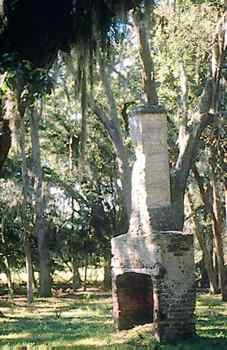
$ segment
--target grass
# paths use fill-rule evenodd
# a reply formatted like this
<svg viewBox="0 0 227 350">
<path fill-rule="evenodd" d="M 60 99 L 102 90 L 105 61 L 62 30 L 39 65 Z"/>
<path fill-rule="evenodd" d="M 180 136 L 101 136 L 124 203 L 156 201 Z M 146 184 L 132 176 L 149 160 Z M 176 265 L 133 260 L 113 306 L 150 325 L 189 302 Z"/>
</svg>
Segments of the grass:
<svg viewBox="0 0 227 350">
<path fill-rule="evenodd" d="M 0 348 L 6 350 L 10 349 L 21 350 L 62 350 L 88 350 L 92 349 L 97 350 L 176 350 L 227 350 L 227 303 L 221 302 L 220 298 L 203 294 L 198 297 L 197 308 L 197 333 L 199 337 L 195 338 L 193 342 L 187 342 L 175 345 L 160 345 L 155 342 L 150 335 L 150 326 L 148 325 L 137 327 L 129 331 L 116 332 L 112 319 L 112 308 L 110 295 L 99 292 L 87 292 L 74 295 L 63 294 L 58 297 L 54 297 L 46 299 L 37 298 L 31 306 L 27 306 L 25 298 L 21 297 L 17 297 L 11 300 L 1 296 L 0 303 L 0 310 L 4 313 L 5 317 L 0 319 Z"/>
</svg>

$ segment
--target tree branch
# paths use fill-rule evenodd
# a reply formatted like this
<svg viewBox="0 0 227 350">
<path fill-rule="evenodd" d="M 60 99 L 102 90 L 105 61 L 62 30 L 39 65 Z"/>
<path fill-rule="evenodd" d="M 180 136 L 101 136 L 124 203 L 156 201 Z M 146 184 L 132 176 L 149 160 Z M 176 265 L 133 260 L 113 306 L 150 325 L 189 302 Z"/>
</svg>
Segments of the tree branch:
<svg viewBox="0 0 227 350">
<path fill-rule="evenodd" d="M 109 120 L 106 114 L 103 109 L 95 99 L 90 95 L 87 96 L 88 104 L 88 105 L 95 115 L 97 116 L 99 120 L 103 125 L 105 129 L 106 129 L 112 139 L 112 125 L 111 120 Z"/>
<path fill-rule="evenodd" d="M 115 99 L 113 94 L 109 77 L 110 74 L 107 74 L 106 67 L 105 68 L 105 63 L 100 57 L 99 61 L 100 71 L 100 77 L 102 81 L 107 100 L 110 107 L 111 115 L 111 119 L 120 134 L 120 125 L 118 117 L 118 113 L 116 104 Z"/>
</svg>

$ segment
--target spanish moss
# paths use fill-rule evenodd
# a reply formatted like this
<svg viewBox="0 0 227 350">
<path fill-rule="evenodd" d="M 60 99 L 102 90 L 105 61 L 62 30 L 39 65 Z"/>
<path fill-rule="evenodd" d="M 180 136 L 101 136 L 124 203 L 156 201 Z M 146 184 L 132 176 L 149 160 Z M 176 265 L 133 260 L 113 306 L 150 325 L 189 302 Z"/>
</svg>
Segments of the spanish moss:
<svg viewBox="0 0 227 350">
<path fill-rule="evenodd" d="M 79 49 L 83 47 L 92 55 L 96 49 L 98 43 L 104 48 L 108 47 L 111 40 L 118 35 L 117 22 L 122 14 L 125 14 L 129 10 L 136 7 L 143 0 L 66 0 L 62 1 L 58 0 L 2 0 L 0 15 L 1 22 L 0 41 L 0 53 L 1 55 L 14 53 L 19 60 L 29 60 L 36 67 L 42 67 L 50 65 L 55 58 L 59 50 L 68 51 L 74 46 Z"/>
</svg>

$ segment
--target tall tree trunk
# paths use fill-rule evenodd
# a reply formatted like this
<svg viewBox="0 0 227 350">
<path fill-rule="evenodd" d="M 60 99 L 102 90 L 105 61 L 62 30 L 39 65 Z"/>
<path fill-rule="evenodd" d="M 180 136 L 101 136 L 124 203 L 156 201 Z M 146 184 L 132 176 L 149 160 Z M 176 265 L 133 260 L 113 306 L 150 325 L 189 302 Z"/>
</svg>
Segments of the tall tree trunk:
<svg viewBox="0 0 227 350">
<path fill-rule="evenodd" d="M 40 138 L 39 135 L 39 127 L 41 115 L 35 108 L 33 108 L 30 115 L 31 125 L 32 154 L 32 167 L 34 179 L 35 206 L 35 229 L 38 241 L 39 264 L 40 270 L 39 280 L 40 284 L 40 294 L 43 298 L 51 295 L 51 270 L 50 265 L 49 246 L 49 242 L 47 228 L 44 215 L 45 215 L 45 202 L 44 193 L 43 178 L 41 162 Z"/>
<path fill-rule="evenodd" d="M 220 284 L 222 296 L 223 301 L 227 301 L 227 273 L 225 269 L 224 252 L 223 247 L 222 226 L 221 213 L 220 202 L 220 198 L 218 186 L 218 181 L 215 172 L 213 171 L 212 177 L 213 199 L 212 222 L 213 231 L 215 248 L 217 257 L 218 267 L 219 272 L 220 276 Z"/>
<path fill-rule="evenodd" d="M 154 105 L 158 104 L 158 99 L 155 82 L 155 74 L 154 65 L 151 54 L 150 42 L 149 41 L 151 34 L 153 24 L 154 18 L 153 11 L 154 1 L 146 0 L 144 3 L 144 9 L 138 10 L 134 13 L 134 21 L 136 29 L 139 44 L 139 48 L 140 56 L 143 67 L 142 72 L 143 86 L 145 94 L 147 99 L 147 103 L 150 105 Z"/>
<path fill-rule="evenodd" d="M 79 168 L 80 166 L 81 175 L 83 176 L 85 171 L 86 157 L 86 152 L 87 132 L 88 134 L 87 127 L 88 127 L 87 122 L 87 86 L 86 69 L 86 65 L 85 65 L 82 70 L 81 91 L 81 112 L 82 116 L 81 125 L 81 129 L 80 146 L 81 144 L 80 151 L 80 161 Z"/>
<path fill-rule="evenodd" d="M 220 278 L 220 284 L 222 296 L 223 301 L 227 301 L 227 273 L 225 269 L 224 253 L 223 246 L 223 239 L 222 235 L 224 228 L 221 212 L 221 204 L 219 182 L 220 174 L 219 169 L 216 165 L 217 158 L 216 157 L 216 153 L 218 149 L 213 141 L 211 148 L 211 157 L 210 161 L 212 170 L 211 182 L 213 193 L 212 221 L 212 225 L 214 238 L 215 249 L 217 257 L 218 267 Z M 219 106 L 220 94 L 220 82 L 222 74 L 222 67 L 225 60 L 226 52 L 227 41 L 226 39 L 227 35 L 226 18 L 226 12 L 225 16 L 218 26 L 215 36 L 216 45 L 212 45 L 212 69 L 213 85 L 212 108 L 214 112 L 217 112 Z M 219 138 L 219 131 L 217 127 L 216 137 Z"/>
<path fill-rule="evenodd" d="M 192 224 L 193 230 L 199 243 L 199 245 L 202 251 L 205 265 L 209 279 L 210 285 L 210 290 L 212 294 L 218 294 L 217 276 L 215 272 L 215 270 L 213 266 L 212 257 L 209 252 L 207 248 L 207 245 L 204 237 L 202 233 L 200 232 L 198 219 L 195 211 L 191 194 L 189 192 L 187 193 L 189 208 L 190 208 Z"/>
<path fill-rule="evenodd" d="M 26 209 L 31 201 L 29 190 L 30 184 L 29 182 L 28 171 L 26 156 L 25 143 L 25 129 L 24 120 L 22 120 L 20 129 L 19 134 L 19 142 L 22 161 L 22 169 L 23 191 L 23 204 L 22 211 L 21 215 L 23 224 L 24 234 L 23 241 L 24 239 L 24 250 L 26 263 L 27 281 L 26 286 L 27 284 L 27 302 L 32 304 L 33 298 L 33 286 L 32 282 L 33 268 L 32 263 L 31 240 L 31 226 L 29 223 L 29 218 L 27 217 L 27 213 Z"/>
<path fill-rule="evenodd" d="M 75 232 L 74 226 L 75 212 L 75 202 L 74 198 L 71 198 L 71 239 L 72 243 L 70 249 L 72 265 L 72 271 L 73 275 L 72 280 L 72 287 L 74 291 L 81 287 L 81 280 L 78 265 L 78 260 L 76 256 L 75 247 L 74 249 L 75 242 L 74 244 L 75 236 L 74 238 Z M 69 172 L 71 179 L 73 178 L 74 174 L 74 163 L 75 161 L 73 145 L 73 139 L 74 135 L 72 134 L 70 135 L 69 146 Z M 87 102 L 85 100 L 84 103 L 81 100 L 82 109 L 84 109 L 83 116 L 84 120 L 82 124 L 85 123 L 84 128 L 82 127 L 82 143 L 86 143 L 87 135 L 86 137 L 87 129 L 86 121 L 87 115 L 86 117 L 87 110 L 86 112 L 87 106 L 86 107 Z M 84 151 L 84 157 L 82 160 L 83 166 L 82 164 L 83 168 L 85 164 L 85 149 L 84 147 L 83 153 Z M 84 82 L 85 86 L 81 89 L 86 89 L 86 81 Z M 86 91 L 85 90 L 82 94 L 85 93 L 86 95 Z"/>
<path fill-rule="evenodd" d="M 200 191 L 201 197 L 205 206 L 207 212 L 211 215 L 212 221 L 212 228 L 215 248 L 213 262 L 215 274 L 218 272 L 219 277 L 219 281 L 222 294 L 223 300 L 227 300 L 227 274 L 225 270 L 224 253 L 223 249 L 223 245 L 222 230 L 224 226 L 222 223 L 220 203 L 220 197 L 218 185 L 218 179 L 216 174 L 216 170 L 215 163 L 216 163 L 214 153 L 213 155 L 214 150 L 212 148 L 211 152 L 212 156 L 211 157 L 211 164 L 212 172 L 211 183 L 213 195 L 212 198 L 213 203 L 210 203 L 209 196 L 205 191 L 202 185 L 201 178 L 195 165 L 193 168 L 193 173 L 198 184 Z"/>
<path fill-rule="evenodd" d="M 104 61 L 100 59 L 99 61 L 100 69 L 100 77 L 102 81 L 106 97 L 109 105 L 110 111 L 110 119 L 100 110 L 98 106 L 93 105 L 94 111 L 103 123 L 107 130 L 110 136 L 114 146 L 116 153 L 117 157 L 118 171 L 122 186 L 122 192 L 123 206 L 125 210 L 125 226 L 122 233 L 127 232 L 129 223 L 129 219 L 131 214 L 131 175 L 132 169 L 129 163 L 129 154 L 127 146 L 124 143 L 124 139 L 122 133 L 115 99 L 113 93 L 111 85 L 110 76 L 107 71 L 107 68 Z"/>
</svg>

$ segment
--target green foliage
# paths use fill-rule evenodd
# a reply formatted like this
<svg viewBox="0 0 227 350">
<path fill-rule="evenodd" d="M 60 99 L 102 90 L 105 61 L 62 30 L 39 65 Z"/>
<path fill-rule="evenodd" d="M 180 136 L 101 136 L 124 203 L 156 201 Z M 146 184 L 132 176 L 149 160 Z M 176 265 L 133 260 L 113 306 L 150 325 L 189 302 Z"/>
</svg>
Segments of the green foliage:
<svg viewBox="0 0 227 350">
<path fill-rule="evenodd" d="M 4 264 L 4 258 L 7 257 L 11 268 L 20 268 L 24 265 L 23 250 L 23 246 L 22 241 L 23 233 L 22 222 L 20 213 L 21 209 L 20 200 L 21 200 L 20 189 L 12 181 L 0 180 L 0 194 L 1 192 L 0 201 L 1 204 L 0 209 L 0 267 L 1 271 L 5 271 Z"/>
<path fill-rule="evenodd" d="M 157 65 L 158 79 L 161 84 L 160 93 L 163 100 L 171 110 L 180 104 L 180 81 L 182 66 L 184 67 L 188 81 L 189 92 L 188 93 L 188 102 L 191 110 L 198 105 L 198 97 L 201 93 L 204 82 L 209 76 L 210 51 L 214 37 L 215 27 L 217 22 L 218 14 L 217 10 L 208 4 L 204 3 L 194 5 L 192 1 L 188 0 L 180 5 L 178 5 L 175 13 L 169 12 L 167 8 L 158 7 L 156 10 L 159 20 L 154 42 L 157 52 L 154 58 Z"/>
</svg>

